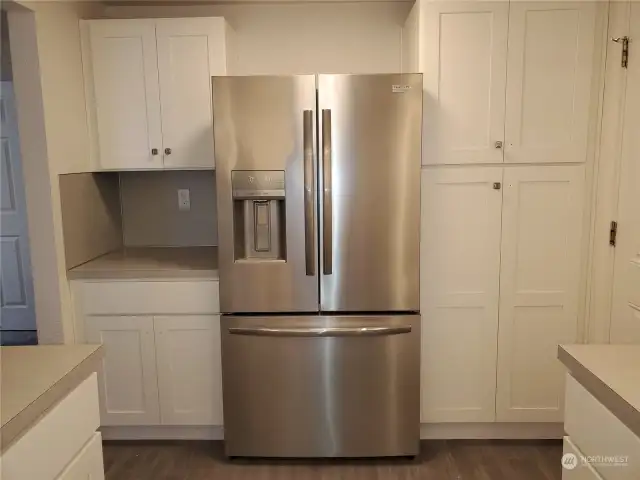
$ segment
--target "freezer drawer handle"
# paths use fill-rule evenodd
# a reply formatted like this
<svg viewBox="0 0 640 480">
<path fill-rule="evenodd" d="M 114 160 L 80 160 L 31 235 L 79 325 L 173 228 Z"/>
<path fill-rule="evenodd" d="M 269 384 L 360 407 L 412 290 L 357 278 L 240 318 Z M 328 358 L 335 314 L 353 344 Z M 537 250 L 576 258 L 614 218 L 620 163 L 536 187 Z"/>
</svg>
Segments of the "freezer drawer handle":
<svg viewBox="0 0 640 480">
<path fill-rule="evenodd" d="M 411 333 L 411 326 L 407 325 L 406 326 L 384 327 L 366 327 L 346 328 L 342 327 L 328 328 L 278 328 L 256 327 L 229 327 L 228 332 L 235 335 L 258 336 L 289 337 L 351 337 L 374 336 L 384 336 Z"/>
<path fill-rule="evenodd" d="M 313 164 L 313 110 L 304 110 L 303 115 L 303 137 L 304 159 L 304 210 L 305 232 L 305 256 L 306 276 L 315 276 L 315 249 L 314 242 L 315 238 L 314 231 L 314 201 L 315 193 L 314 186 L 315 182 Z"/>
<path fill-rule="evenodd" d="M 322 109 L 322 130 L 323 164 L 323 268 L 324 275 L 332 275 L 332 258 L 333 254 L 332 237 L 332 136 L 331 109 Z"/>
</svg>

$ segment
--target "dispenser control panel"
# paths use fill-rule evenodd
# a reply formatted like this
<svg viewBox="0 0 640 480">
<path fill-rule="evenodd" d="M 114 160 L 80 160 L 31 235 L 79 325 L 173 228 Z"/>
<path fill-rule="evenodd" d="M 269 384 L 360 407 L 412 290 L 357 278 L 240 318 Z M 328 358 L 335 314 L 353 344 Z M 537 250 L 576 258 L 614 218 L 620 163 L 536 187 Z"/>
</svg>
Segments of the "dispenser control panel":
<svg viewBox="0 0 640 480">
<path fill-rule="evenodd" d="M 264 170 L 258 171 L 254 170 L 250 171 L 238 170 L 232 171 L 232 190 L 234 198 L 285 198 L 285 175 L 283 170 Z"/>
</svg>

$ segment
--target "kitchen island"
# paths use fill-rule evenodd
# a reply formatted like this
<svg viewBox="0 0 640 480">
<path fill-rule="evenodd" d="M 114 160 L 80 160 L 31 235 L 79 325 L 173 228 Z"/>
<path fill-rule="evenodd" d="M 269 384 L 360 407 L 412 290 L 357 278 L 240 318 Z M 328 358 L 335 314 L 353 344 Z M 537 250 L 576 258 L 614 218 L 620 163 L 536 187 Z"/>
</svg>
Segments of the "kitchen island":
<svg viewBox="0 0 640 480">
<path fill-rule="evenodd" d="M 564 453 L 568 463 L 564 463 L 563 479 L 637 480 L 640 476 L 640 345 L 568 345 L 559 347 L 558 358 L 568 369 L 566 392 Z"/>
<path fill-rule="evenodd" d="M 100 366 L 103 353 L 102 347 L 98 345 L 50 345 L 46 346 L 0 347 L 0 455 L 0 476 L 3 480 L 24 479 L 55 479 L 80 478 L 85 474 L 95 480 L 103 477 L 101 438 L 97 430 L 100 424 L 97 379 L 96 373 Z"/>
</svg>

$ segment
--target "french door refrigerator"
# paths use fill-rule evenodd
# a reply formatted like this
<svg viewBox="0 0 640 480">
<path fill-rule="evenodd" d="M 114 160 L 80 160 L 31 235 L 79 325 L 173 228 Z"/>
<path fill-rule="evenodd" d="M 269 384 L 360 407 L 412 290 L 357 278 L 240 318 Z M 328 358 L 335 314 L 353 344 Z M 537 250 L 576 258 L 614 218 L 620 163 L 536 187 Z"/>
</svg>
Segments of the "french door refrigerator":
<svg viewBox="0 0 640 480">
<path fill-rule="evenodd" d="M 412 456 L 419 452 L 420 354 L 419 270 L 421 133 L 422 129 L 422 78 L 420 74 L 382 74 L 374 75 L 229 76 L 212 78 L 217 195 L 225 445 L 227 456 L 294 457 Z"/>
</svg>

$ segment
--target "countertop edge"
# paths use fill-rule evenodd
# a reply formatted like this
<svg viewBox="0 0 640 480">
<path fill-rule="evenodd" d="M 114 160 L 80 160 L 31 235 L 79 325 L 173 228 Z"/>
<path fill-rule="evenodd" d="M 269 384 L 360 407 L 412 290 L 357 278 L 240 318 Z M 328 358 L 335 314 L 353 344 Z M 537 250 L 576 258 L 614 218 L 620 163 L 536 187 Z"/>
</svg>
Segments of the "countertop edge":
<svg viewBox="0 0 640 480">
<path fill-rule="evenodd" d="M 94 372 L 98 370 L 104 354 L 104 347 L 100 345 L 50 388 L 37 398 L 10 420 L 0 429 L 0 454 L 4 453 L 47 413 L 65 397 Z"/>
<path fill-rule="evenodd" d="M 103 270 L 99 271 L 83 270 L 75 271 L 72 269 L 67 271 L 67 280 L 135 280 L 158 279 L 165 279 L 170 280 L 175 279 L 212 280 L 219 281 L 219 275 L 217 270 L 173 270 L 169 269 L 163 270 Z"/>
<path fill-rule="evenodd" d="M 601 379 L 560 345 L 558 346 L 558 358 L 567 368 L 572 376 L 600 402 L 609 410 L 626 426 L 637 436 L 640 437 L 640 412 L 623 398 Z"/>
</svg>

